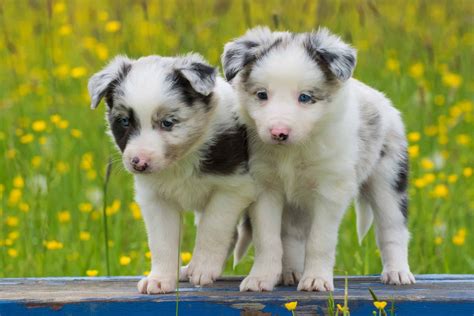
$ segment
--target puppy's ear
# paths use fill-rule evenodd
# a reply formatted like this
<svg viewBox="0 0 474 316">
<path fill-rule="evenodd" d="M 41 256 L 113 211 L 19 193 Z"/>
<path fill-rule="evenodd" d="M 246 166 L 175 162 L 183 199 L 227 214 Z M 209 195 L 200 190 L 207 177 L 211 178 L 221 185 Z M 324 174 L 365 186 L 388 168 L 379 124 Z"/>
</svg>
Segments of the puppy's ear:
<svg viewBox="0 0 474 316">
<path fill-rule="evenodd" d="M 194 62 L 189 65 L 183 68 L 179 68 L 177 71 L 183 78 L 187 80 L 193 89 L 198 93 L 204 96 L 208 96 L 213 90 L 215 85 L 216 77 L 216 69 L 210 65 L 200 62 Z"/>
<path fill-rule="evenodd" d="M 351 77 L 356 64 L 356 50 L 352 47 L 343 41 L 337 36 L 333 34 L 326 28 L 320 28 L 318 31 L 309 33 L 307 34 L 307 38 L 305 42 L 305 47 L 312 59 L 313 59 L 321 66 L 325 68 L 340 81 L 346 81 Z"/>
<path fill-rule="evenodd" d="M 226 44 L 224 48 L 224 51 L 221 57 L 225 78 L 230 81 L 247 65 L 252 62 L 257 58 L 258 53 L 264 45 L 271 44 L 273 37 L 271 30 L 267 27 L 256 27 L 246 32 L 246 34 Z"/>
<path fill-rule="evenodd" d="M 102 70 L 92 76 L 89 80 L 88 84 L 88 88 L 89 94 L 91 98 L 91 109 L 95 109 L 98 105 L 103 97 L 109 93 L 118 85 L 121 83 L 128 73 L 132 65 L 132 60 L 125 56 L 117 56 Z M 111 107 L 112 103 L 107 105 Z"/>
</svg>

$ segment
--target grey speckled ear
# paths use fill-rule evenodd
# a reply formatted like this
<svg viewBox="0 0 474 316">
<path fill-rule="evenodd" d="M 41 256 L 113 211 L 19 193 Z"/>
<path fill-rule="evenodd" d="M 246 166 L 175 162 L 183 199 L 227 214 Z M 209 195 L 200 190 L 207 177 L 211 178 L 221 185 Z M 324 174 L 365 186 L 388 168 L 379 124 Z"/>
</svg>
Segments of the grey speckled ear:
<svg viewBox="0 0 474 316">
<path fill-rule="evenodd" d="M 351 77 L 356 64 L 356 50 L 348 44 L 344 42 L 337 36 L 333 34 L 326 28 L 321 28 L 315 32 L 308 33 L 305 42 L 305 47 L 311 57 L 320 65 L 327 68 L 339 81 L 346 81 Z"/>
<path fill-rule="evenodd" d="M 95 109 L 99 104 L 101 100 L 107 93 L 111 89 L 118 85 L 126 76 L 130 69 L 132 65 L 132 60 L 125 56 L 117 56 L 102 70 L 92 76 L 89 80 L 88 84 L 88 88 L 89 94 L 91 98 L 91 109 Z M 112 106 L 110 103 L 108 106 Z"/>
<path fill-rule="evenodd" d="M 246 34 L 226 44 L 224 48 L 224 51 L 221 57 L 225 78 L 230 81 L 247 65 L 256 59 L 258 52 L 262 46 L 270 44 L 274 37 L 272 31 L 267 27 L 256 27 L 246 32 Z"/>
<path fill-rule="evenodd" d="M 186 67 L 178 69 L 179 73 L 188 81 L 193 89 L 197 92 L 202 95 L 207 96 L 213 91 L 215 85 L 216 77 L 216 69 L 206 64 L 198 62 L 195 62 L 190 65 Z"/>
</svg>

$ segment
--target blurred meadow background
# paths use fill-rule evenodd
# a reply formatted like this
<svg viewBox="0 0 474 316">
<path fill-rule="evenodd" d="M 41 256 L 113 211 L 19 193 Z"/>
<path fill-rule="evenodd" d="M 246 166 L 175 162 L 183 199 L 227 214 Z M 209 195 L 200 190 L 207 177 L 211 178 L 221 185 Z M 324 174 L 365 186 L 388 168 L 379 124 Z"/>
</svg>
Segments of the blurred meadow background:
<svg viewBox="0 0 474 316">
<path fill-rule="evenodd" d="M 322 25 L 339 34 L 358 49 L 358 62 L 355 77 L 386 93 L 402 113 L 407 126 L 411 164 L 409 226 L 412 233 L 410 263 L 414 273 L 474 273 L 474 154 L 473 111 L 474 1 L 377 1 L 365 0 L 349 1 L 283 0 L 261 1 L 239 0 L 194 1 L 98 0 L 0 0 L 0 277 L 107 275 L 107 254 L 112 275 L 145 275 L 150 267 L 146 236 L 138 205 L 133 200 L 132 177 L 122 169 L 120 158 L 105 131 L 104 106 L 95 111 L 89 110 L 87 79 L 117 53 L 134 57 L 151 54 L 172 55 L 193 51 L 201 53 L 214 65 L 219 65 L 223 44 L 255 25 L 267 25 L 276 30 L 308 31 Z M 354 211 L 349 210 L 340 229 L 336 273 L 364 274 L 381 273 L 380 258 L 372 231 L 360 247 L 357 240 Z M 184 263 L 191 258 L 195 231 L 191 214 L 184 215 L 184 231 L 181 254 Z M 227 263 L 225 274 L 243 274 L 248 272 L 253 259 L 251 252 L 235 270 Z M 113 162 L 108 191 L 104 196 L 104 179 L 109 158 Z M 107 220 L 107 241 L 105 234 L 103 219 Z"/>
</svg>

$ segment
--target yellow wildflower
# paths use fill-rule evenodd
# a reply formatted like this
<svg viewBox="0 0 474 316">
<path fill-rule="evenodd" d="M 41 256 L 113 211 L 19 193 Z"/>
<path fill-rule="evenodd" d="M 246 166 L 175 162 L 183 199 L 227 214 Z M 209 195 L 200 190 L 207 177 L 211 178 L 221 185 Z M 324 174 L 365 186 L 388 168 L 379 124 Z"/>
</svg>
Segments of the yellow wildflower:
<svg viewBox="0 0 474 316">
<path fill-rule="evenodd" d="M 152 255 L 150 251 L 148 251 L 145 253 L 145 257 L 148 259 L 150 259 Z"/>
<path fill-rule="evenodd" d="M 88 153 L 90 152 L 83 154 L 81 160 L 80 165 L 81 169 L 85 170 L 89 170 L 92 169 L 93 165 L 93 158 L 92 153 Z"/>
<path fill-rule="evenodd" d="M 421 136 L 419 132 L 412 132 L 408 134 L 408 140 L 412 142 L 416 142 L 420 140 Z"/>
<path fill-rule="evenodd" d="M 16 154 L 17 153 L 15 149 L 9 149 L 8 151 L 7 149 L 6 156 L 8 159 L 12 159 L 15 158 Z"/>
<path fill-rule="evenodd" d="M 7 238 L 7 240 L 6 238 L 4 244 L 7 246 L 12 246 L 13 244 L 13 240 Z"/>
<path fill-rule="evenodd" d="M 346 306 L 340 305 L 342 304 L 337 304 L 337 307 L 338 311 L 342 312 L 343 313 L 347 313 L 349 312 L 349 308 Z"/>
<path fill-rule="evenodd" d="M 79 78 L 85 76 L 87 73 L 87 71 L 85 67 L 78 66 L 80 67 L 75 67 L 71 69 L 71 77 L 74 78 Z"/>
<path fill-rule="evenodd" d="M 79 206 L 79 210 L 84 213 L 88 213 L 92 211 L 93 207 L 94 206 L 90 203 L 80 203 Z"/>
<path fill-rule="evenodd" d="M 436 177 L 435 176 L 433 173 L 428 173 L 426 174 L 425 174 L 423 178 L 427 184 L 430 184 L 434 182 Z"/>
<path fill-rule="evenodd" d="M 473 169 L 470 167 L 465 168 L 463 169 L 463 173 L 464 177 L 471 177 L 473 173 Z"/>
<path fill-rule="evenodd" d="M 108 20 L 109 15 L 107 11 L 99 11 L 98 14 L 98 20 L 102 22 L 106 21 L 107 20 Z"/>
<path fill-rule="evenodd" d="M 71 131 L 71 135 L 76 138 L 81 138 L 82 136 L 82 132 L 78 129 L 72 129 Z"/>
<path fill-rule="evenodd" d="M 42 157 L 40 156 L 35 156 L 31 159 L 31 163 L 34 168 L 38 168 L 41 164 L 42 160 Z"/>
<path fill-rule="evenodd" d="M 7 216 L 5 221 L 7 226 L 12 227 L 17 227 L 19 223 L 19 220 L 17 216 Z"/>
<path fill-rule="evenodd" d="M 25 202 L 21 202 L 19 205 L 20 212 L 21 211 L 25 213 L 29 212 L 30 208 L 29 204 L 28 204 Z"/>
<path fill-rule="evenodd" d="M 132 213 L 133 218 L 137 220 L 141 219 L 141 213 L 139 205 L 135 202 L 131 202 L 129 205 L 130 210 Z"/>
<path fill-rule="evenodd" d="M 66 120 L 62 120 L 60 121 L 56 124 L 58 128 L 63 129 L 64 129 L 68 128 L 69 124 L 70 123 Z"/>
<path fill-rule="evenodd" d="M 436 245 L 441 245 L 443 241 L 443 238 L 441 236 L 437 236 L 434 241 Z"/>
<path fill-rule="evenodd" d="M 50 117 L 50 121 L 55 124 L 58 124 L 61 120 L 61 116 L 57 114 L 52 115 Z"/>
<path fill-rule="evenodd" d="M 148 276 L 150 272 L 151 271 L 144 271 L 143 274 L 144 276 Z"/>
<path fill-rule="evenodd" d="M 90 277 L 94 277 L 98 275 L 98 270 L 92 269 L 91 270 L 87 270 L 86 273 L 86 275 Z"/>
<path fill-rule="evenodd" d="M 13 206 L 17 204 L 20 200 L 22 195 L 22 191 L 19 189 L 12 189 L 10 192 L 9 196 L 8 203 L 9 206 Z"/>
<path fill-rule="evenodd" d="M 89 232 L 85 231 L 81 231 L 79 235 L 79 239 L 83 241 L 87 241 L 90 240 L 91 236 L 91 234 Z"/>
<path fill-rule="evenodd" d="M 101 60 L 106 60 L 109 56 L 109 54 L 108 49 L 106 45 L 101 43 L 98 43 L 95 48 L 96 53 L 97 57 Z"/>
<path fill-rule="evenodd" d="M 445 86 L 452 88 L 457 88 L 461 85 L 462 81 L 462 77 L 457 74 L 456 74 L 449 72 L 445 72 L 447 73 L 443 74 L 442 81 Z"/>
<path fill-rule="evenodd" d="M 124 265 L 129 265 L 131 261 L 131 258 L 128 256 L 121 256 L 119 260 L 120 265 L 126 266 Z"/>
<path fill-rule="evenodd" d="M 60 161 L 56 164 L 56 170 L 58 173 L 63 174 L 69 171 L 69 166 L 66 162 Z"/>
<path fill-rule="evenodd" d="M 432 170 L 434 167 L 434 165 L 433 161 L 427 158 L 423 158 L 425 159 L 422 159 L 421 164 L 422 168 L 426 170 Z"/>
<path fill-rule="evenodd" d="M 436 95 L 434 98 L 434 104 L 438 106 L 441 106 L 445 104 L 445 97 L 442 95 Z"/>
<path fill-rule="evenodd" d="M 453 236 L 452 241 L 454 245 L 460 246 L 464 245 L 465 241 L 465 236 L 463 235 L 457 234 Z"/>
<path fill-rule="evenodd" d="M 469 144 L 471 139 L 469 135 L 467 134 L 460 134 L 456 136 L 456 140 L 458 144 L 463 145 L 467 145 Z"/>
<path fill-rule="evenodd" d="M 49 250 L 58 250 L 63 248 L 63 244 L 60 242 L 55 240 L 52 240 L 48 241 L 44 241 L 43 243 L 45 247 Z"/>
<path fill-rule="evenodd" d="M 452 174 L 448 176 L 448 181 L 449 183 L 453 183 L 457 182 L 458 178 L 459 177 L 455 174 Z"/>
<path fill-rule="evenodd" d="M 374 301 L 373 303 L 376 308 L 380 310 L 384 309 L 386 307 L 387 303 L 386 301 Z"/>
<path fill-rule="evenodd" d="M 410 76 L 416 79 L 422 77 L 424 72 L 424 68 L 422 63 L 418 62 L 417 62 L 410 67 L 409 72 Z"/>
<path fill-rule="evenodd" d="M 408 151 L 409 157 L 413 159 L 414 158 L 418 157 L 419 155 L 419 146 L 417 145 L 413 145 L 408 147 Z"/>
<path fill-rule="evenodd" d="M 192 257 L 192 254 L 189 252 L 182 252 L 181 255 L 181 259 L 183 264 L 186 264 L 191 261 Z"/>
<path fill-rule="evenodd" d="M 64 2 L 58 2 L 54 4 L 53 9 L 53 13 L 57 13 L 56 14 L 64 12 L 66 8 L 66 6 Z"/>
<path fill-rule="evenodd" d="M 20 143 L 24 144 L 28 144 L 32 142 L 33 142 L 34 138 L 34 135 L 29 133 L 27 134 L 26 134 L 20 137 Z"/>
<path fill-rule="evenodd" d="M 66 36 L 72 33 L 72 29 L 70 25 L 66 24 L 60 27 L 58 31 L 59 35 L 64 36 Z"/>
<path fill-rule="evenodd" d="M 293 302 L 289 302 L 284 304 L 285 308 L 289 311 L 294 311 L 296 309 L 297 305 L 297 301 L 291 301 Z"/>
<path fill-rule="evenodd" d="M 9 248 L 7 252 L 10 257 L 15 258 L 18 256 L 18 251 L 16 249 L 10 248 Z"/>
<path fill-rule="evenodd" d="M 425 127 L 424 131 L 427 136 L 434 136 L 438 133 L 438 129 L 437 126 L 433 125 L 431 125 L 426 127 Z"/>
<path fill-rule="evenodd" d="M 432 192 L 432 194 L 434 197 L 441 198 L 445 198 L 448 196 L 449 192 L 449 191 L 446 185 L 442 184 L 437 184 Z"/>
<path fill-rule="evenodd" d="M 65 210 L 63 211 L 58 212 L 58 219 L 60 223 L 65 223 L 70 221 L 71 220 L 71 216 L 69 211 Z"/>
<path fill-rule="evenodd" d="M 386 62 L 386 68 L 390 71 L 398 73 L 400 69 L 400 65 L 399 61 L 393 58 L 389 58 Z"/>
<path fill-rule="evenodd" d="M 414 181 L 414 182 L 415 187 L 417 188 L 421 188 L 425 187 L 427 183 L 426 182 L 424 178 L 419 178 Z"/>
<path fill-rule="evenodd" d="M 106 211 L 106 215 L 109 216 L 116 214 L 119 210 L 121 206 L 121 204 L 120 200 L 115 199 L 117 200 L 112 201 L 114 202 L 109 206 L 107 206 Z"/>
<path fill-rule="evenodd" d="M 46 128 L 47 126 L 45 121 L 43 120 L 37 120 L 32 123 L 32 127 L 33 131 L 38 132 L 42 132 L 47 129 Z"/>
<path fill-rule="evenodd" d="M 114 21 L 109 21 L 105 24 L 105 28 L 106 32 L 113 33 L 119 31 L 121 27 L 121 23 L 119 21 L 113 20 Z"/>
<path fill-rule="evenodd" d="M 17 176 L 13 179 L 13 185 L 15 188 L 19 188 L 20 189 L 24 187 L 24 182 L 23 178 L 19 175 Z"/>
<path fill-rule="evenodd" d="M 19 233 L 18 231 L 13 231 L 8 234 L 8 238 L 14 240 L 18 239 L 20 234 Z"/>
<path fill-rule="evenodd" d="M 458 235 L 463 236 L 465 237 L 467 233 L 467 232 L 466 228 L 460 228 L 457 233 Z"/>
</svg>

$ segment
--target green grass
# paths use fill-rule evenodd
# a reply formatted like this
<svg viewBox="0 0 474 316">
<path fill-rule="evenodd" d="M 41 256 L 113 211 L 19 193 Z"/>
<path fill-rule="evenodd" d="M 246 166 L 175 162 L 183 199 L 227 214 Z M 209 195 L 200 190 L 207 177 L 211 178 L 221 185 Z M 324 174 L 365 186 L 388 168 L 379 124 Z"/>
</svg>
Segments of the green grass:
<svg viewBox="0 0 474 316">
<path fill-rule="evenodd" d="M 71 0 L 62 5 L 60 1 L 0 1 L 0 277 L 83 275 L 89 270 L 97 270 L 100 276 L 107 272 L 102 211 L 102 202 L 109 206 L 108 224 L 110 271 L 112 275 L 138 275 L 150 270 L 144 226 L 134 207 L 132 177 L 121 168 L 119 156 L 105 132 L 104 106 L 90 112 L 86 86 L 88 78 L 116 54 L 127 54 L 133 57 L 152 54 L 171 55 L 194 51 L 202 54 L 217 66 L 224 43 L 242 34 L 248 27 L 263 24 L 279 30 L 307 31 L 324 24 L 359 49 L 355 77 L 387 94 L 403 114 L 411 141 L 411 177 L 409 226 L 412 233 L 410 262 L 414 273 L 466 273 L 474 271 L 473 235 L 474 209 L 473 162 L 473 53 L 474 37 L 472 17 L 474 9 L 471 1 L 248 1 L 113 1 Z M 350 209 L 341 225 L 336 270 L 356 274 L 380 273 L 381 265 L 372 230 L 360 247 L 357 241 L 354 212 Z M 184 217 L 183 251 L 192 252 L 195 231 L 191 213 Z M 234 271 L 228 262 L 225 274 L 243 274 L 248 272 L 253 258 L 249 254 Z M 105 170 L 109 158 L 114 162 L 106 200 L 102 200 Z"/>
</svg>

